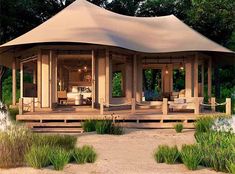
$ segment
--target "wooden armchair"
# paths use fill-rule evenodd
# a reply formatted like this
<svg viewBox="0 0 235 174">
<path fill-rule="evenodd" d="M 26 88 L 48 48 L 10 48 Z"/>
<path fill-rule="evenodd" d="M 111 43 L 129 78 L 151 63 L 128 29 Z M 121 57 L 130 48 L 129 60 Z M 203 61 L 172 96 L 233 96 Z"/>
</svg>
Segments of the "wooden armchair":
<svg viewBox="0 0 235 174">
<path fill-rule="evenodd" d="M 59 91 L 57 92 L 58 100 L 59 104 L 65 104 L 63 103 L 67 104 L 67 92 L 65 91 Z"/>
</svg>

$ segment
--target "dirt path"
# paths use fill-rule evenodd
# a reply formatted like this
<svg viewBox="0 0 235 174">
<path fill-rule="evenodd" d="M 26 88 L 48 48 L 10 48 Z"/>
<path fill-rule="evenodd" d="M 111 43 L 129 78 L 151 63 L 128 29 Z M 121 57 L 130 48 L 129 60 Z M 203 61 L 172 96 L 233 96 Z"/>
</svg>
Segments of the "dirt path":
<svg viewBox="0 0 235 174">
<path fill-rule="evenodd" d="M 89 133 L 78 136 L 78 146 L 81 146 L 85 144 L 93 145 L 98 153 L 98 159 L 95 164 L 89 164 L 81 165 L 71 164 L 67 165 L 63 172 L 58 172 L 50 169 L 50 167 L 42 170 L 37 170 L 30 168 L 21 168 L 5 170 L 0 170 L 0 174 L 61 174 L 183 174 L 220 174 L 210 169 L 201 168 L 195 171 L 191 171 L 187 170 L 185 166 L 181 164 L 172 165 L 162 164 L 158 164 L 154 161 L 153 156 L 153 152 L 156 147 L 161 144 L 176 145 L 179 147 L 183 144 L 191 144 L 195 141 L 193 137 L 194 132 L 190 130 L 186 130 L 180 134 L 176 134 L 174 130 L 159 130 L 127 130 L 125 135 L 118 136 L 106 135 L 97 135 L 93 133 Z"/>
</svg>

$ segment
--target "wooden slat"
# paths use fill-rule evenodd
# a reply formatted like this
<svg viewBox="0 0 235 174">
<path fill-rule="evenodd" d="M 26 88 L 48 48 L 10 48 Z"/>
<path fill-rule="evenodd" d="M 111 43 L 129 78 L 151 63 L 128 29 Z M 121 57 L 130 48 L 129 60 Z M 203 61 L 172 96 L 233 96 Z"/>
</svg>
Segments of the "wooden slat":
<svg viewBox="0 0 235 174">
<path fill-rule="evenodd" d="M 33 128 L 32 131 L 34 132 L 38 132 L 43 133 L 50 132 L 65 133 L 69 133 L 67 132 L 72 133 L 82 133 L 83 131 L 83 129 L 79 128 Z"/>
<path fill-rule="evenodd" d="M 42 123 L 38 122 L 38 123 L 33 122 L 29 122 L 25 124 L 27 125 L 26 126 L 33 128 L 34 127 L 81 127 L 81 123 L 80 122 L 72 123 L 64 123 L 58 122 Z"/>
</svg>

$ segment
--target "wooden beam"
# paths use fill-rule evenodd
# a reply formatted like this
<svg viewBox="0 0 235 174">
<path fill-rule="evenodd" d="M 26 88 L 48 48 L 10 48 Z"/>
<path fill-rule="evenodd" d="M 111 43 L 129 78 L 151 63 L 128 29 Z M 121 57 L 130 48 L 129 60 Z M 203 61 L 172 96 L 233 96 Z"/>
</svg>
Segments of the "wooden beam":
<svg viewBox="0 0 235 174">
<path fill-rule="evenodd" d="M 95 53 L 93 49 L 92 51 L 92 109 L 94 109 L 95 99 Z"/>
<path fill-rule="evenodd" d="M 212 62 L 211 58 L 209 58 L 208 65 L 208 97 L 211 97 L 212 85 Z"/>
<path fill-rule="evenodd" d="M 15 106 L 16 104 L 16 59 L 14 59 L 14 61 L 12 63 L 12 105 Z"/>
<path fill-rule="evenodd" d="M 20 97 L 23 98 L 23 64 L 24 63 L 20 62 Z"/>
<path fill-rule="evenodd" d="M 136 101 L 137 84 L 137 55 L 134 55 L 133 60 L 133 99 L 134 97 Z"/>
<path fill-rule="evenodd" d="M 110 99 L 110 91 L 111 93 L 110 88 L 110 60 L 109 51 L 110 50 L 106 49 L 105 65 L 105 103 L 106 107 L 109 107 Z"/>
<path fill-rule="evenodd" d="M 37 91 L 38 103 L 38 107 L 41 108 L 42 108 L 42 63 L 41 54 L 41 50 L 38 51 L 37 67 Z"/>
<path fill-rule="evenodd" d="M 194 97 L 198 97 L 199 90 L 197 89 L 199 89 L 198 80 L 198 56 L 197 54 L 194 60 Z"/>
<path fill-rule="evenodd" d="M 52 60 L 53 54 L 52 50 L 50 50 L 49 55 L 49 96 L 48 94 L 49 98 L 49 108 L 52 108 Z"/>
<path fill-rule="evenodd" d="M 231 108 L 232 110 L 231 105 L 231 98 L 226 98 L 226 115 L 230 115 L 228 116 L 232 115 Z"/>
<path fill-rule="evenodd" d="M 204 62 L 202 62 L 201 69 L 201 94 L 203 98 L 204 96 L 204 82 L 205 84 L 204 75 L 204 70 L 205 72 L 204 67 L 205 69 L 204 64 Z"/>
</svg>

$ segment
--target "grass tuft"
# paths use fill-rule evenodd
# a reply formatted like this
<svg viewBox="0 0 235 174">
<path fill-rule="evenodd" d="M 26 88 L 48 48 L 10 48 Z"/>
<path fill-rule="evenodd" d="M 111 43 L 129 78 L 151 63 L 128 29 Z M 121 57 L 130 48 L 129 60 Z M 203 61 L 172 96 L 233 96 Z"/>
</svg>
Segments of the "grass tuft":
<svg viewBox="0 0 235 174">
<path fill-rule="evenodd" d="M 70 160 L 70 154 L 71 156 L 70 152 L 67 151 L 61 148 L 57 147 L 58 148 L 53 149 L 49 155 L 49 157 L 50 161 L 53 166 L 55 170 L 63 170 L 65 166 Z"/>
<path fill-rule="evenodd" d="M 88 163 L 94 163 L 96 161 L 97 157 L 97 155 L 93 147 L 92 146 L 88 146 L 86 145 L 81 148 L 76 148 L 74 151 L 73 156 L 75 160 L 78 164 L 83 164 L 87 162 Z"/>
<path fill-rule="evenodd" d="M 179 123 L 175 125 L 174 128 L 177 133 L 181 133 L 183 129 L 183 124 L 181 123 Z"/>
</svg>

